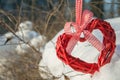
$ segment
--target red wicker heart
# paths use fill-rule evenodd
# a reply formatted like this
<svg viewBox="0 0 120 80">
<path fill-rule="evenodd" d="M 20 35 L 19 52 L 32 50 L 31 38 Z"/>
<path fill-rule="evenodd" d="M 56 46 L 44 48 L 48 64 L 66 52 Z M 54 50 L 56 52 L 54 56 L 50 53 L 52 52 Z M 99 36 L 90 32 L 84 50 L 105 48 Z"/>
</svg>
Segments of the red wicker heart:
<svg viewBox="0 0 120 80">
<path fill-rule="evenodd" d="M 98 63 L 89 63 L 82 60 L 78 58 L 74 57 L 68 53 L 67 52 L 66 50 L 68 43 L 73 36 L 69 34 L 64 33 L 58 37 L 58 39 L 56 45 L 56 50 L 58 58 L 64 62 L 66 64 L 67 64 L 75 70 L 78 71 L 85 73 L 95 74 L 94 73 L 95 71 L 99 71 L 99 68 L 104 65 L 110 62 L 111 59 L 114 53 L 116 45 L 115 44 L 116 38 L 114 30 L 112 28 L 109 23 L 106 22 L 98 19 L 95 19 L 93 20 L 89 23 L 85 29 L 85 30 L 89 30 L 87 31 L 91 32 L 96 29 L 98 29 L 102 32 L 103 36 L 103 43 L 105 47 L 104 48 L 101 52 L 101 53 L 98 58 Z"/>
</svg>

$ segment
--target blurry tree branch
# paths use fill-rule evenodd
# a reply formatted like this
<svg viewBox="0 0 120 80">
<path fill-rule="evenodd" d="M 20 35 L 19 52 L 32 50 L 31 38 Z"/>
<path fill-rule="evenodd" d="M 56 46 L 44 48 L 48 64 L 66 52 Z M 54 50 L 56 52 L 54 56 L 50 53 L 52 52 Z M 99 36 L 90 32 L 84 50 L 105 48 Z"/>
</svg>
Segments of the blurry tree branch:
<svg viewBox="0 0 120 80">
<path fill-rule="evenodd" d="M 45 34 L 50 20 L 51 18 L 61 6 L 63 2 L 63 0 L 61 0 L 61 1 L 57 8 L 53 8 L 53 11 L 49 13 L 49 15 L 45 24 L 44 33 Z"/>
</svg>

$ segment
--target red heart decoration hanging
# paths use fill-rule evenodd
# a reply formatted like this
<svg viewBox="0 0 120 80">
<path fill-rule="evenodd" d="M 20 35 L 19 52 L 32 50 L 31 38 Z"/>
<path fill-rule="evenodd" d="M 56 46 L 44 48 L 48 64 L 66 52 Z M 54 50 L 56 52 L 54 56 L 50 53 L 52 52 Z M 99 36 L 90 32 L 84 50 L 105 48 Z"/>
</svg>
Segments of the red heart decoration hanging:
<svg viewBox="0 0 120 80">
<path fill-rule="evenodd" d="M 116 48 L 115 41 L 116 39 L 114 30 L 112 28 L 109 23 L 106 22 L 98 19 L 95 19 L 91 21 L 88 25 L 85 30 L 87 30 L 91 32 L 95 29 L 99 29 L 103 34 L 103 43 L 105 47 L 104 48 L 101 52 L 101 54 L 100 54 L 98 59 L 98 63 L 88 63 L 84 61 L 81 60 L 81 59 L 73 57 L 73 56 L 68 53 L 67 53 L 66 49 L 70 40 L 73 36 L 69 34 L 67 34 L 65 33 L 59 36 L 56 44 L 56 50 L 58 58 L 64 62 L 66 64 L 67 64 L 73 68 L 74 70 L 79 71 L 84 73 L 88 73 L 92 74 L 96 71 L 98 71 L 100 67 L 110 62 L 111 59 L 113 54 L 114 54 L 115 46 Z"/>
<path fill-rule="evenodd" d="M 79 71 L 85 73 L 95 74 L 94 73 L 95 71 L 99 71 L 99 68 L 104 65 L 110 62 L 111 59 L 114 53 L 116 45 L 115 46 L 116 37 L 115 33 L 110 24 L 105 21 L 98 19 L 94 19 L 92 20 L 93 13 L 87 10 L 84 10 L 82 14 L 82 0 L 76 0 L 76 22 L 67 22 L 64 27 L 65 33 L 64 33 L 58 37 L 58 39 L 56 43 L 56 50 L 58 58 L 64 62 L 65 63 L 72 67 L 74 70 Z M 98 63 L 89 63 L 82 60 L 78 58 L 73 57 L 71 54 L 72 51 L 77 42 L 79 41 L 82 42 L 87 40 L 89 42 L 101 53 L 98 58 Z M 95 29 L 97 29 L 101 31 L 103 35 L 103 43 L 100 42 L 92 33 L 92 31 Z M 71 26 L 75 28 L 75 32 L 71 32 Z M 82 38 L 79 36 L 83 33 L 84 34 L 84 38 Z"/>
</svg>

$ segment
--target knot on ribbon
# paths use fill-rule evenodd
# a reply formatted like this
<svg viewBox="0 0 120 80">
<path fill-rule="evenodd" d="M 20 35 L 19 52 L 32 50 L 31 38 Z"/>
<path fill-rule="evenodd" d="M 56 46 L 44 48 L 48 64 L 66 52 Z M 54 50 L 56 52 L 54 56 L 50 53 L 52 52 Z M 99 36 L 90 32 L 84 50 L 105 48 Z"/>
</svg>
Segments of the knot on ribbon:
<svg viewBox="0 0 120 80">
<path fill-rule="evenodd" d="M 83 42 L 87 40 L 89 42 L 99 51 L 101 52 L 104 48 L 104 45 L 93 35 L 90 31 L 86 30 L 86 28 L 89 22 L 91 22 L 93 15 L 94 14 L 90 11 L 88 10 L 84 10 L 82 13 L 82 0 L 76 0 L 76 22 L 67 22 L 64 27 L 64 30 L 66 34 L 69 34 L 73 36 L 73 39 L 72 37 L 68 44 L 68 47 L 66 49 L 69 54 L 70 54 L 74 47 L 78 41 Z M 83 37 L 80 36 L 82 35 Z M 83 35 L 81 34 L 83 33 Z M 72 29 L 73 28 L 75 29 Z"/>
<path fill-rule="evenodd" d="M 83 38 L 80 37 L 81 33 L 83 32 L 85 38 L 86 37 L 87 30 L 85 30 L 86 27 L 90 21 L 91 22 L 93 16 L 93 13 L 90 11 L 89 10 L 84 10 L 83 15 L 82 15 L 82 22 L 79 20 L 76 21 L 76 22 L 68 22 L 65 24 L 65 26 L 64 26 L 64 31 L 65 31 L 65 33 L 70 34 L 77 37 L 76 38 L 78 38 L 82 42 L 85 41 L 85 39 L 84 40 L 82 40 Z M 80 24 L 79 22 L 81 22 Z M 74 31 L 72 31 L 73 29 Z M 78 21 L 80 21 L 78 22 Z M 75 38 L 75 37 L 74 38 Z"/>
</svg>

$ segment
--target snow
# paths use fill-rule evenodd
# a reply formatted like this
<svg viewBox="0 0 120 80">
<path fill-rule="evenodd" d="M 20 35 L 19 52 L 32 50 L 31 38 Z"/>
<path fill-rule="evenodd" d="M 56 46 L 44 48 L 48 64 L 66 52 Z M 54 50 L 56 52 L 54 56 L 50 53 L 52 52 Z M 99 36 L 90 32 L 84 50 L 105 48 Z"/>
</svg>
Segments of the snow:
<svg viewBox="0 0 120 80">
<path fill-rule="evenodd" d="M 25 21 L 21 23 L 20 22 L 18 29 L 18 30 L 19 31 L 15 32 L 16 36 L 11 32 L 8 32 L 2 36 L 0 36 L 0 46 L 1 44 L 0 48 L 0 52 L 3 56 L 7 51 L 7 53 L 17 53 L 19 54 L 32 52 L 30 47 L 29 45 L 33 46 L 36 50 L 40 51 L 44 50 L 42 49 L 44 46 L 46 41 L 46 37 L 40 34 L 33 30 L 33 23 L 30 21 Z M 27 43 L 30 45 L 25 44 Z M 39 49 L 41 48 L 42 50 Z M 3 52 L 4 54 L 2 54 Z M 22 40 L 24 41 L 21 41 Z"/>
<path fill-rule="evenodd" d="M 41 56 L 43 56 L 43 60 L 45 64 L 46 62 L 46 67 L 47 65 L 53 75 L 58 76 L 60 76 L 62 74 L 64 67 L 62 62 L 57 58 L 56 54 L 54 56 L 54 53 L 56 53 L 55 49 L 55 47 L 50 47 L 55 45 L 53 43 L 50 43 L 46 44 L 45 50 L 46 49 L 48 49 L 43 52 L 46 53 Z M 46 61 L 46 59 L 47 59 L 47 60 Z M 54 64 L 54 65 L 53 66 L 53 64 Z M 55 65 L 56 65 L 56 66 L 55 67 Z"/>
<path fill-rule="evenodd" d="M 120 79 L 119 75 L 120 71 L 117 70 L 120 68 L 120 64 L 119 66 L 120 62 L 120 59 L 119 61 L 114 62 L 116 63 L 111 63 L 106 65 L 100 69 L 100 72 L 95 74 L 93 78 L 93 80 L 120 80 Z"/>
<path fill-rule="evenodd" d="M 12 71 L 15 68 L 19 69 L 20 70 L 19 68 L 14 66 L 13 64 L 17 64 L 19 63 L 19 65 L 22 64 L 20 65 L 24 64 L 25 61 L 20 63 L 18 61 L 24 59 L 24 55 L 25 56 L 25 60 L 27 58 L 29 58 L 28 61 L 26 60 L 26 62 L 29 62 L 32 60 L 37 60 L 41 54 L 41 52 L 40 53 L 39 50 L 40 52 L 42 47 L 42 51 L 44 46 L 45 45 L 46 37 L 40 34 L 33 30 L 33 27 L 32 22 L 28 21 L 26 21 L 21 23 L 20 23 L 18 31 L 14 33 L 19 37 L 18 39 L 13 33 L 9 32 L 1 36 L 0 37 L 0 79 L 5 80 L 6 80 L 6 76 L 8 80 L 14 80 L 14 75 L 9 69 L 9 67 Z M 40 54 L 36 54 L 35 51 L 34 53 L 30 46 L 26 44 L 27 43 L 34 47 L 39 53 Z M 22 42 L 19 38 L 20 38 L 23 40 Z M 36 61 L 34 61 L 34 64 L 36 64 Z M 24 66 L 24 67 L 28 64 L 26 64 L 22 66 Z M 16 76 L 17 74 L 17 73 L 15 74 Z M 12 66 L 13 66 L 15 67 L 11 67 Z M 10 73 L 7 73 L 8 72 Z"/>
<path fill-rule="evenodd" d="M 36 50 L 41 52 L 42 53 L 43 53 L 45 44 L 47 39 L 44 35 L 40 35 L 36 37 L 32 39 L 31 38 L 30 45 L 34 46 L 34 47 Z"/>
<path fill-rule="evenodd" d="M 105 20 L 109 22 L 110 22 L 110 23 L 114 29 L 116 33 L 116 39 L 117 37 L 116 44 L 116 48 L 115 53 L 111 61 L 112 62 L 106 65 L 101 68 L 100 67 L 100 71 L 95 73 L 91 78 L 91 75 L 90 74 L 86 74 L 79 72 L 74 71 L 74 70 L 67 65 L 66 65 L 62 62 L 58 58 L 56 55 L 55 47 L 56 41 L 58 36 L 64 32 L 63 30 L 62 30 L 51 40 L 46 44 L 44 52 L 42 56 L 43 57 L 40 63 L 39 62 L 39 66 L 44 66 L 48 68 L 46 69 L 40 67 L 39 69 L 45 71 L 47 70 L 49 74 L 50 72 L 53 76 L 58 77 L 66 75 L 70 80 L 120 80 L 120 75 L 119 77 L 120 71 L 118 70 L 120 67 L 120 21 L 119 23 L 120 19 L 120 18 L 114 18 L 110 19 Z M 99 53 L 94 47 L 90 45 L 91 44 L 87 42 L 81 43 L 79 41 L 72 52 L 72 55 L 76 57 L 78 57 L 83 60 L 89 62 L 97 62 L 97 58 L 99 54 Z M 92 33 L 95 35 L 101 42 L 102 40 L 102 34 L 97 31 L 97 30 Z M 64 78 L 60 78 L 59 80 L 65 80 Z M 43 77 L 48 77 L 44 75 Z"/>
<path fill-rule="evenodd" d="M 26 30 L 33 30 L 33 23 L 30 21 L 25 21 L 21 23 L 20 24 L 18 29 L 19 31 Z"/>
</svg>

